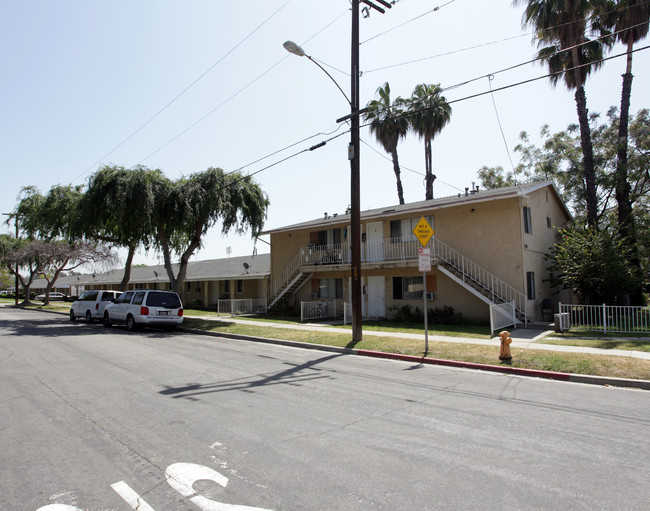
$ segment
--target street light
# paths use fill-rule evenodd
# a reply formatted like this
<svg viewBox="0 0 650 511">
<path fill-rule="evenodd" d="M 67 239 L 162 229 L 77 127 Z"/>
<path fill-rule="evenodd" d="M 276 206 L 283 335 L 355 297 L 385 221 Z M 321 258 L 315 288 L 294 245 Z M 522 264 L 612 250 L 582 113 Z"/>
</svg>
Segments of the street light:
<svg viewBox="0 0 650 511">
<path fill-rule="evenodd" d="M 306 57 L 312 62 L 320 68 L 330 79 L 336 86 L 346 99 L 349 105 L 351 102 L 347 95 L 336 81 L 324 67 L 320 65 L 317 61 L 310 56 L 305 53 L 301 46 L 294 42 L 289 40 L 283 43 L 284 48 L 289 52 L 300 57 Z"/>
<path fill-rule="evenodd" d="M 360 169 L 359 156 L 360 148 L 359 117 L 360 113 L 359 108 L 359 9 L 358 0 L 353 0 L 352 17 L 351 83 L 352 101 L 345 93 L 333 77 L 298 45 L 292 41 L 286 41 L 283 45 L 288 52 L 301 57 L 305 56 L 325 73 L 345 97 L 351 108 L 351 114 L 340 119 L 336 122 L 346 119 L 351 119 L 351 139 L 348 150 L 351 169 L 351 226 L 350 240 L 351 246 L 351 297 L 352 319 L 352 341 L 356 343 L 362 340 L 361 287 L 361 234 L 360 211 Z"/>
</svg>

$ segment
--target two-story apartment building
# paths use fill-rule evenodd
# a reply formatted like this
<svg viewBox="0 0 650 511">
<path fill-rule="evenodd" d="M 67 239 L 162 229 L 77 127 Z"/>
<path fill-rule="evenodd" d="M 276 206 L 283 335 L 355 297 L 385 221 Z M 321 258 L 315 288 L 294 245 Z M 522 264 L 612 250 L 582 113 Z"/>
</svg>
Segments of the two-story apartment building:
<svg viewBox="0 0 650 511">
<path fill-rule="evenodd" d="M 418 266 L 418 241 L 411 231 L 423 216 L 436 232 L 430 242 L 432 269 L 426 275 L 429 308 L 450 306 L 471 320 L 488 321 L 490 303 L 514 302 L 519 313 L 531 320 L 539 319 L 539 304 L 545 298 L 553 298 L 547 281 L 549 274 L 545 257 L 556 240 L 557 230 L 569 221 L 571 216 L 553 183 L 546 181 L 493 190 L 470 190 L 455 196 L 361 212 L 362 296 L 363 315 L 369 317 L 389 317 L 396 308 L 406 304 L 422 309 L 424 281 Z M 271 243 L 271 284 L 269 294 L 269 306 L 283 298 L 298 310 L 300 302 L 327 299 L 350 301 L 350 214 L 335 215 L 266 231 Z"/>
</svg>

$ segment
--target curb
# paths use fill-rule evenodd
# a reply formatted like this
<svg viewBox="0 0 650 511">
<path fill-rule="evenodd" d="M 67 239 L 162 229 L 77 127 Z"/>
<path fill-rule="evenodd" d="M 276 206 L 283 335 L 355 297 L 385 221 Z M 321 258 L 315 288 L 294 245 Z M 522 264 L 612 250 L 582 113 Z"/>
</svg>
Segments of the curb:
<svg viewBox="0 0 650 511">
<path fill-rule="evenodd" d="M 650 390 L 650 380 L 639 380 L 567 373 L 500 366 L 417 356 L 340 347 L 250 336 L 239 334 L 219 333 L 180 327 L 179 331 L 215 337 L 222 337 L 237 340 L 248 341 L 329 352 L 344 354 L 403 361 L 421 364 L 437 365 L 509 374 L 527 377 L 533 377 L 568 382 L 605 386 Z"/>
<path fill-rule="evenodd" d="M 179 331 L 214 337 L 222 337 L 237 340 L 256 342 L 344 354 L 405 361 L 414 363 L 436 365 L 478 370 L 561 381 L 594 385 L 650 390 L 650 380 L 639 380 L 546 371 L 457 361 L 391 353 L 379 352 L 332 346 L 250 336 L 239 334 L 222 333 L 179 327 Z M 40 311 L 58 314 L 65 314 L 58 311 Z"/>
</svg>

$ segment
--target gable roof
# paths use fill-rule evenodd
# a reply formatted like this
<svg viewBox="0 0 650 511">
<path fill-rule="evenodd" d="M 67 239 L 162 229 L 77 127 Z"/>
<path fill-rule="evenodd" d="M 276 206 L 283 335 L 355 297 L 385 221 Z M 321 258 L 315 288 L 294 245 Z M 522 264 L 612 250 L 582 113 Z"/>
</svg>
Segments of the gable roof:
<svg viewBox="0 0 650 511">
<path fill-rule="evenodd" d="M 189 262 L 185 281 L 230 280 L 250 280 L 266 278 L 270 276 L 270 254 L 257 254 L 257 255 Z M 54 287 L 62 287 L 84 285 L 114 285 L 120 283 L 124 274 L 124 268 L 101 273 L 65 276 L 57 279 Z M 130 283 L 141 283 L 170 282 L 163 264 L 153 266 L 136 266 L 131 269 Z M 43 279 L 38 279 L 32 285 L 32 289 L 44 289 L 48 283 Z M 173 264 L 174 273 L 178 271 L 179 263 Z M 245 262 L 249 268 L 243 267 Z"/>
<path fill-rule="evenodd" d="M 405 214 L 428 214 L 433 210 L 456 206 L 463 204 L 469 204 L 520 197 L 524 198 L 530 193 L 548 187 L 553 191 L 568 218 L 573 218 L 564 203 L 556 186 L 551 180 L 527 183 L 510 187 L 469 192 L 452 196 L 401 205 L 397 205 L 367 210 L 360 213 L 361 220 L 371 220 L 381 218 L 401 216 Z M 339 215 L 335 214 L 330 216 L 287 226 L 266 230 L 260 234 L 264 235 L 317 227 L 325 228 L 329 226 L 350 224 L 351 214 L 345 214 Z"/>
</svg>

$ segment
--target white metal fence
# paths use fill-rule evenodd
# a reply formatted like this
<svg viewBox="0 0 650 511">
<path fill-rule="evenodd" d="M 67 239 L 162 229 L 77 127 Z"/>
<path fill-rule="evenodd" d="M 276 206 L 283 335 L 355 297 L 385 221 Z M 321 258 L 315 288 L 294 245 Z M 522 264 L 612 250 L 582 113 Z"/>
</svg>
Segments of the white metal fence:
<svg viewBox="0 0 650 511">
<path fill-rule="evenodd" d="M 337 307 L 336 300 L 321 300 L 317 301 L 301 302 L 301 321 L 317 319 L 336 318 L 337 314 Z"/>
<path fill-rule="evenodd" d="M 229 300 L 217 300 L 217 312 L 221 314 L 241 315 L 262 314 L 267 314 L 267 303 L 266 299 L 231 299 Z"/>
<path fill-rule="evenodd" d="M 650 307 L 632 306 L 583 305 L 564 304 L 559 303 L 559 314 L 568 314 L 570 327 L 606 333 L 610 332 L 633 333 L 650 333 Z"/>
<path fill-rule="evenodd" d="M 362 320 L 379 319 L 378 308 L 379 303 L 373 302 L 366 302 L 362 304 Z M 345 325 L 352 323 L 352 307 L 350 303 L 344 301 L 343 308 L 343 320 Z"/>
<path fill-rule="evenodd" d="M 516 313 L 515 303 L 514 300 L 508 303 L 494 304 L 490 304 L 490 315 L 491 331 L 493 335 L 496 331 L 508 326 L 515 326 L 521 322 L 517 320 Z"/>
</svg>

